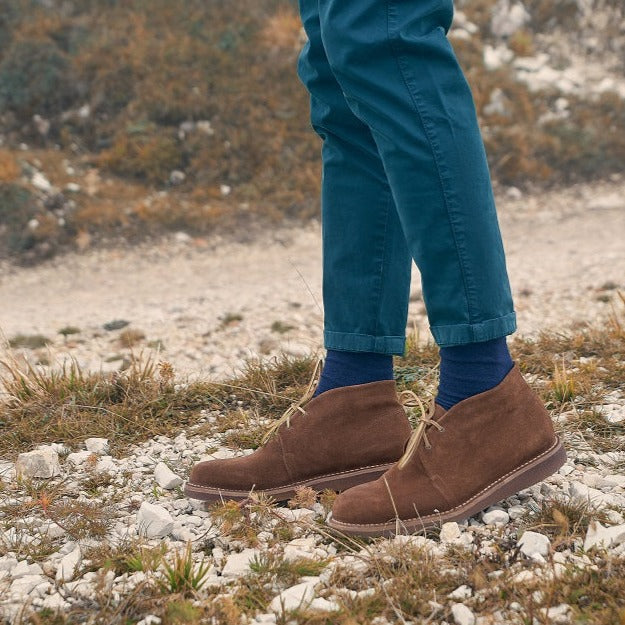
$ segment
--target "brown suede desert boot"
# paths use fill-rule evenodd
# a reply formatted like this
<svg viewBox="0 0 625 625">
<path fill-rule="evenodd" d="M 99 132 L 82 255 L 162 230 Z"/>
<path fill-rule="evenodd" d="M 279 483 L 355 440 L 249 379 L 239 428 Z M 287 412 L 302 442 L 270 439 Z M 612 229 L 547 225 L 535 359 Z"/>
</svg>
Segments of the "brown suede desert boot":
<svg viewBox="0 0 625 625">
<path fill-rule="evenodd" d="M 350 489 L 337 496 L 328 525 L 346 534 L 372 536 L 410 533 L 445 522 L 464 520 L 483 509 L 540 481 L 556 471 L 566 460 L 565 450 L 554 430 L 550 417 L 541 400 L 525 381 L 516 362 L 511 370 L 498 386 L 461 401 L 448 410 L 433 402 L 426 416 L 422 417 L 400 460 L 377 480 Z"/>
<path fill-rule="evenodd" d="M 310 487 L 318 491 L 325 489 L 342 490 L 378 478 L 399 459 L 412 432 L 405 410 L 399 402 L 394 380 L 387 380 L 338 388 L 326 391 L 313 398 L 292 407 L 274 426 L 267 443 L 248 456 L 200 462 L 194 466 L 183 491 L 189 497 L 206 501 L 221 500 L 244 500 L 251 492 L 267 494 L 276 500 L 291 499 L 298 487 Z"/>
</svg>

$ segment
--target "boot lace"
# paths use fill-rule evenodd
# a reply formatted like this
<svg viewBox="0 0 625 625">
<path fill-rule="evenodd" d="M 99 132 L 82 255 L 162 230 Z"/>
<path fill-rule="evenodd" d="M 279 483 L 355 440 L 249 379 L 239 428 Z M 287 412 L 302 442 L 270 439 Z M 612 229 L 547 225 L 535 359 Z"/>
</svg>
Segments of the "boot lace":
<svg viewBox="0 0 625 625">
<path fill-rule="evenodd" d="M 307 388 L 302 397 L 296 402 L 291 404 L 279 419 L 272 423 L 261 440 L 261 444 L 264 444 L 274 436 L 282 425 L 286 423 L 286 427 L 290 427 L 290 420 L 293 415 L 298 412 L 305 414 L 305 411 L 302 406 L 311 399 L 317 386 L 323 365 L 323 358 L 319 358 L 317 361 Z"/>
<path fill-rule="evenodd" d="M 412 407 L 420 406 L 421 411 L 421 415 L 417 426 L 410 438 L 403 455 L 398 462 L 398 469 L 403 469 L 410 460 L 422 439 L 423 439 L 426 448 L 430 449 L 431 445 L 426 433 L 426 427 L 433 424 L 441 433 L 445 429 L 438 422 L 432 419 L 435 411 L 435 400 L 433 397 L 426 408 L 423 401 L 412 391 L 408 390 L 404 390 L 398 395 L 403 406 Z"/>
</svg>

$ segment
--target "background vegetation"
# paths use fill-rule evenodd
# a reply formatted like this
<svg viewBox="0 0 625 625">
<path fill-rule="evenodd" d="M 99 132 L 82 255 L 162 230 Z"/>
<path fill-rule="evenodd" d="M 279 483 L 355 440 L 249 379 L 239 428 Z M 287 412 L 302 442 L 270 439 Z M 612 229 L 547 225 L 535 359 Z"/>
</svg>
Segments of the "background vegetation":
<svg viewBox="0 0 625 625">
<path fill-rule="evenodd" d="M 183 4 L 166 0 L 3 0 L 0 26 L 0 256 L 17 255 L 23 260 L 39 260 L 68 245 L 85 247 L 95 239 L 120 234 L 129 239 L 170 230 L 184 230 L 199 236 L 219 227 L 235 230 L 252 223 L 317 217 L 321 145 L 309 125 L 307 93 L 296 77 L 296 59 L 304 39 L 295 2 L 288 0 L 240 0 L 234 12 L 229 2 L 186 0 Z M 621 170 L 625 155 L 625 104 L 618 95 L 607 92 L 589 101 L 569 97 L 570 117 L 543 122 L 542 118 L 560 95 L 557 91 L 533 92 L 517 80 L 509 63 L 494 71 L 484 69 L 483 46 L 492 39 L 490 21 L 494 0 L 473 0 L 458 3 L 479 29 L 471 38 L 451 40 L 473 89 L 494 179 L 499 183 L 523 188 L 561 184 L 602 177 Z M 532 0 L 526 4 L 533 17 L 530 25 L 507 42 L 518 55 L 532 54 L 536 32 L 574 27 L 579 9 L 576 2 Z M 501 89 L 506 103 L 505 114 L 488 108 L 494 89 Z M 31 185 L 37 172 L 43 172 L 53 188 Z"/>
</svg>

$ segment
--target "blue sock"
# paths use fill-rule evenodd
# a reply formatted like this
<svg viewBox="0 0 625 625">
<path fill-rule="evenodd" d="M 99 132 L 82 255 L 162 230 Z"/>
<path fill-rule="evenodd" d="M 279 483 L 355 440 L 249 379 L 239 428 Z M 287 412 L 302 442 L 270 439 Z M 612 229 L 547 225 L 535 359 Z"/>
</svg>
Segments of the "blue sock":
<svg viewBox="0 0 625 625">
<path fill-rule="evenodd" d="M 487 341 L 440 348 L 440 379 L 437 397 L 435 401 L 446 409 L 471 396 L 490 389 L 498 385 L 512 368 L 514 364 L 509 353 L 505 336 L 500 338 Z"/>
<path fill-rule="evenodd" d="M 393 360 L 392 355 L 368 352 L 355 352 L 334 350 L 328 349 L 319 382 L 315 391 L 314 396 L 331 389 L 346 386 L 368 383 L 376 381 L 393 379 Z"/>
</svg>

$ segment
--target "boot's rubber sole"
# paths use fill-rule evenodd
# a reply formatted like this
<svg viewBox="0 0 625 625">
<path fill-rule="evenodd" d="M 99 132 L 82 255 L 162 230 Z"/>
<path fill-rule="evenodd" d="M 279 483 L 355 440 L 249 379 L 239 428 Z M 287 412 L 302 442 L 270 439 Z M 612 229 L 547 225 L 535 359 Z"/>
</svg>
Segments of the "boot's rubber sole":
<svg viewBox="0 0 625 625">
<path fill-rule="evenodd" d="M 316 491 L 328 489 L 336 491 L 342 491 L 352 487 L 378 478 L 395 464 L 390 462 L 389 464 L 375 465 L 338 473 L 324 475 L 270 489 L 232 490 L 188 482 L 184 485 L 184 494 L 190 498 L 211 502 L 232 500 L 241 501 L 249 498 L 251 492 L 260 493 L 271 497 L 277 501 L 286 501 L 295 496 L 296 490 L 305 487 L 309 487 Z"/>
<path fill-rule="evenodd" d="M 462 521 L 468 518 L 491 505 L 543 480 L 557 471 L 566 462 L 566 453 L 558 436 L 549 449 L 500 478 L 463 503 L 448 511 L 407 519 L 394 519 L 384 523 L 361 524 L 345 523 L 330 517 L 327 525 L 344 534 L 369 537 L 382 536 L 393 536 L 399 534 L 409 534 L 452 521 Z"/>
</svg>

